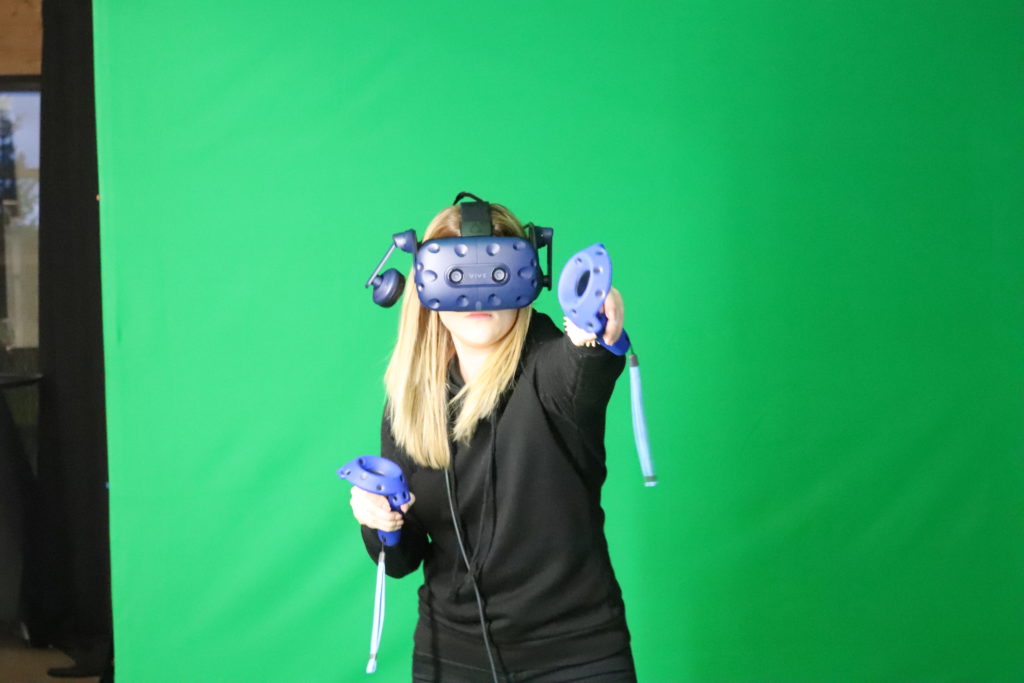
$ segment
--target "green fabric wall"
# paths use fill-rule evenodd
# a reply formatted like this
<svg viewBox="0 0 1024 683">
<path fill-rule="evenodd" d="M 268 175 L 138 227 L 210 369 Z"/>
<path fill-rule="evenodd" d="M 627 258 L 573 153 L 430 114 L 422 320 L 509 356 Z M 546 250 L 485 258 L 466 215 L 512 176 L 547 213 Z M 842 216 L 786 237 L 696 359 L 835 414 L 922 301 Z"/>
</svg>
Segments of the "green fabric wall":
<svg viewBox="0 0 1024 683">
<path fill-rule="evenodd" d="M 1024 19 L 1018 2 L 610 2 L 417 3 L 94 1 L 115 622 L 119 681 L 364 681 L 374 575 L 334 469 L 356 455 L 377 452 L 383 371 L 395 333 L 396 313 L 374 307 L 362 285 L 395 232 L 424 225 L 463 188 L 506 204 L 523 219 L 554 227 L 556 264 L 594 240 L 609 246 L 644 371 L 649 424 L 661 485 L 644 489 L 632 442 L 627 381 L 622 378 L 609 408 L 607 534 L 624 594 L 641 681 L 1015 681 L 1024 679 L 1024 191 Z M 418 575 L 391 582 L 379 681 L 408 679 Z M 545 292 L 537 307 L 559 316 L 556 297 Z"/>
</svg>

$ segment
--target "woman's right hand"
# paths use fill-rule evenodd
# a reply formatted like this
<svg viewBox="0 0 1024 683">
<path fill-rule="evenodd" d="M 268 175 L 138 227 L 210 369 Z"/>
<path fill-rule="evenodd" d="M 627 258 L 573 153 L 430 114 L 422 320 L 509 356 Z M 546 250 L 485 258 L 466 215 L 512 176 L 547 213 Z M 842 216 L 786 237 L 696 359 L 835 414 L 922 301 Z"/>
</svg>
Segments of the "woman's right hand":
<svg viewBox="0 0 1024 683">
<path fill-rule="evenodd" d="M 351 489 L 351 498 L 350 502 L 354 516 L 359 523 L 370 528 L 387 532 L 397 531 L 404 525 L 403 515 L 415 501 L 415 496 L 411 494 L 411 501 L 401 506 L 401 513 L 392 510 L 386 496 L 368 492 L 354 485 Z"/>
</svg>

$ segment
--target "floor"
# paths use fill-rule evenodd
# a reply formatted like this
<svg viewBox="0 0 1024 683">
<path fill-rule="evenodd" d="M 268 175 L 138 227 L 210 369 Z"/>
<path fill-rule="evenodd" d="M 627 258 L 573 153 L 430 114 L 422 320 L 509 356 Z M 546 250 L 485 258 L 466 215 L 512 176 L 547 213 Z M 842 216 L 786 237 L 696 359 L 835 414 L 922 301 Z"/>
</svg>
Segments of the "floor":
<svg viewBox="0 0 1024 683">
<path fill-rule="evenodd" d="M 53 667 L 71 666 L 74 662 L 65 653 L 54 649 L 34 649 L 29 647 L 16 637 L 2 637 L 0 641 L 0 683 L 50 683 L 54 681 L 63 681 L 67 683 L 99 683 L 99 677 L 79 678 L 53 678 L 47 675 L 47 670 Z"/>
</svg>

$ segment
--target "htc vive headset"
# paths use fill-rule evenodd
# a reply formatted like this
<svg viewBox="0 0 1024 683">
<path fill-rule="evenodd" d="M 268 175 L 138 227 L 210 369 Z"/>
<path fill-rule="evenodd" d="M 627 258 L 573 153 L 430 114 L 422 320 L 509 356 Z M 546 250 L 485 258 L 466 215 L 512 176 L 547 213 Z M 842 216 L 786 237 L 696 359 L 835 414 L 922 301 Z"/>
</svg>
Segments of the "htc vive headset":
<svg viewBox="0 0 1024 683">
<path fill-rule="evenodd" d="M 490 204 L 469 192 L 460 192 L 453 202 L 461 211 L 461 236 L 426 240 L 418 245 L 415 230 L 393 234 L 392 244 L 364 287 L 373 287 L 373 301 L 382 307 L 391 307 L 401 298 L 406 278 L 395 268 L 378 274 L 396 247 L 411 254 L 415 262 L 414 278 L 419 298 L 423 306 L 438 311 L 481 311 L 524 307 L 536 299 L 542 287 L 551 288 L 553 229 L 528 223 L 525 227 L 526 237 L 497 236 L 490 218 Z M 539 250 L 546 247 L 547 273 L 542 272 L 539 263 Z M 466 196 L 475 201 L 458 204 Z"/>
</svg>

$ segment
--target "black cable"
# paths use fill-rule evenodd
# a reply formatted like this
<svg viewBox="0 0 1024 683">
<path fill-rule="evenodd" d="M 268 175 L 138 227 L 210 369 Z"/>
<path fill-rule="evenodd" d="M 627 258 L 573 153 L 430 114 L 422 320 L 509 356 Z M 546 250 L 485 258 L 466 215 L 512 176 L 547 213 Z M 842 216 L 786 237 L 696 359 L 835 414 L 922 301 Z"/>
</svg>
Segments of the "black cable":
<svg viewBox="0 0 1024 683">
<path fill-rule="evenodd" d="M 444 471 L 448 501 L 458 545 L 473 587 L 477 603 L 482 633 L 494 683 L 500 683 L 499 680 L 488 634 L 482 598 L 463 543 L 456 514 L 449 475 L 449 468 L 445 468 Z"/>
</svg>

